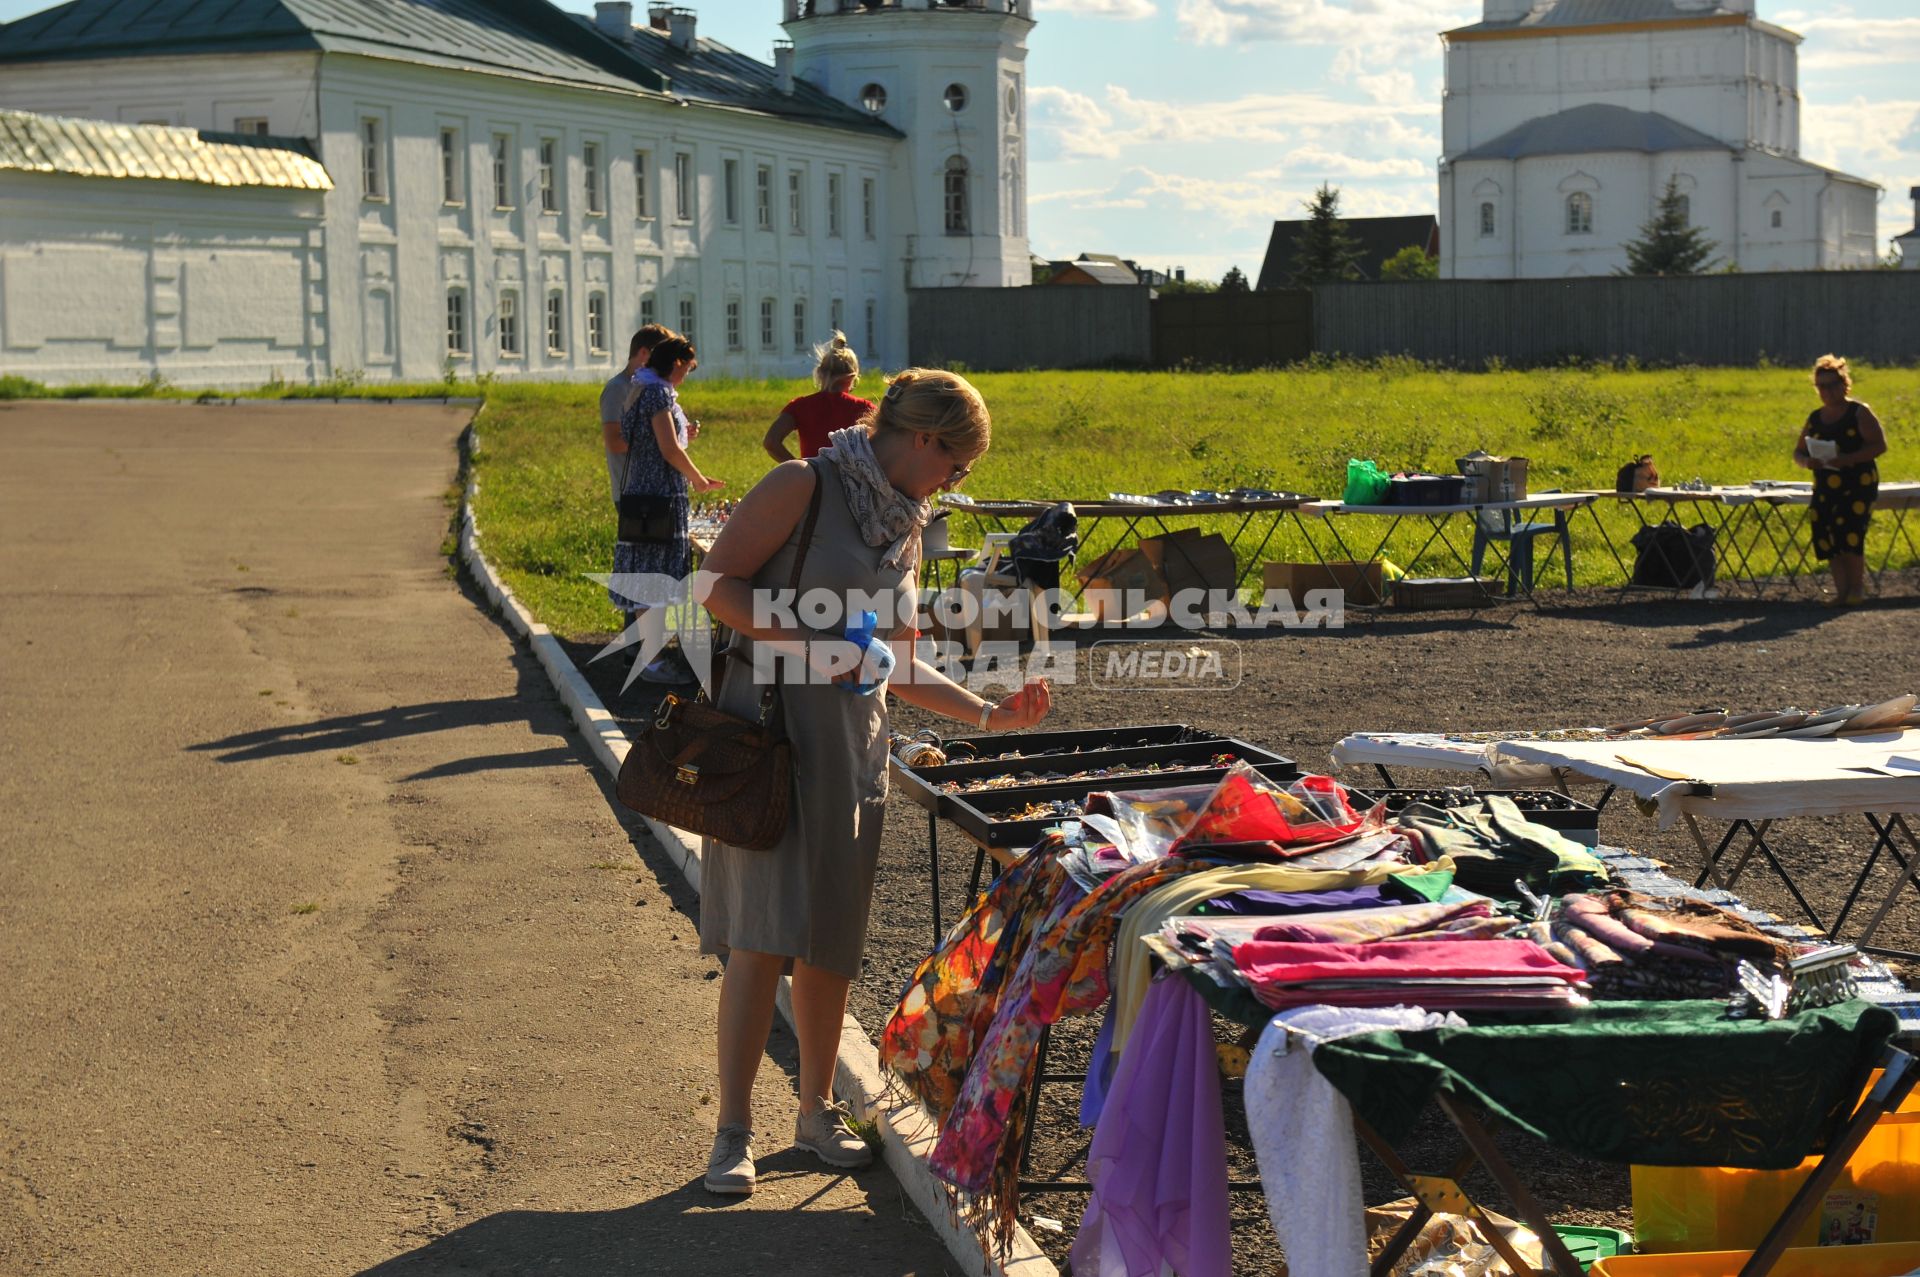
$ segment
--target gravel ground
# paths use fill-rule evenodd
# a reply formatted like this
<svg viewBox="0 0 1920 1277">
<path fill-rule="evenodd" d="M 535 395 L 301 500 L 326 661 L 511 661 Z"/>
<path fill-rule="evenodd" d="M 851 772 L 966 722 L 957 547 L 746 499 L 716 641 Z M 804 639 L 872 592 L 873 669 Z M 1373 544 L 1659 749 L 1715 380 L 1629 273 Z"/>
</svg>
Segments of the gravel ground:
<svg viewBox="0 0 1920 1277">
<path fill-rule="evenodd" d="M 1181 721 L 1275 749 L 1310 770 L 1326 770 L 1334 741 L 1360 730 L 1491 730 L 1592 724 L 1707 705 L 1749 708 L 1870 701 L 1920 688 L 1920 660 L 1910 638 L 1916 614 L 1911 581 L 1897 595 L 1854 610 L 1832 611 L 1807 602 L 1614 601 L 1611 592 L 1550 609 L 1515 608 L 1472 616 L 1383 617 L 1336 631 L 1294 632 L 1237 643 L 1245 677 L 1232 693 L 1107 690 L 1087 686 L 1087 652 L 1077 654 L 1075 685 L 1058 687 L 1049 727 L 1084 728 Z M 852 1010 L 871 1034 L 881 1025 L 931 938 L 925 813 L 897 792 L 889 813 L 864 977 L 854 988 Z M 1508 1156 L 1556 1222 L 1632 1227 L 1626 1167 L 1575 1161 L 1509 1132 L 1501 1138 Z M 1778 825 L 1771 843 L 1823 914 L 1832 914 L 1872 836 L 1863 822 L 1805 818 Z M 1078 1178 L 1088 1135 L 1077 1128 L 1078 1087 L 1048 1086 L 1035 1145 L 1035 1171 Z M 1691 868 L 1698 856 L 1680 829 L 1661 834 L 1627 802 L 1614 801 L 1602 814 L 1601 838 Z M 1234 1195 L 1236 1274 L 1271 1273 L 1279 1257 L 1258 1192 Z M 1027 1196 L 1021 1210 L 1038 1242 L 1063 1260 L 1086 1195 L 1054 1192 Z M 962 909 L 971 850 L 950 830 L 942 836 L 944 914 L 949 923 Z M 1405 1151 L 1416 1169 L 1442 1170 L 1457 1143 L 1437 1115 Z M 1920 895 L 1909 895 L 1889 914 L 1876 943 L 1920 949 Z M 1738 883 L 1747 900 L 1791 919 L 1796 906 L 1769 871 L 1757 867 Z M 1097 1022 L 1067 1021 L 1054 1036 L 1060 1064 L 1084 1059 Z M 1369 1202 L 1402 1195 L 1381 1167 L 1362 1156 Z M 626 696 L 608 701 L 622 714 L 643 714 L 656 698 L 639 684 Z M 941 727 L 926 714 L 895 704 L 895 730 Z M 1458 774 L 1395 772 L 1400 784 L 1460 783 Z M 1236 1179 L 1254 1174 L 1231 1118 Z M 605 697 L 616 690 L 618 676 L 603 664 L 590 671 Z M 1497 1207 L 1505 1205 L 1489 1181 L 1469 1179 Z M 1062 1233 L 1031 1225 L 1033 1214 L 1063 1221 Z"/>
</svg>

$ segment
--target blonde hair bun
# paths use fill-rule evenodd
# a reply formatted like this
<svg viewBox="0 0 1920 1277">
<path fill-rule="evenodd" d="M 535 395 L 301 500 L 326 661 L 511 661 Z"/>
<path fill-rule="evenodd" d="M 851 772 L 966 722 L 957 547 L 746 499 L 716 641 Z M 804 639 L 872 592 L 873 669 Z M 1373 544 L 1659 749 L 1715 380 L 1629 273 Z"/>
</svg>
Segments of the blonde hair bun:
<svg viewBox="0 0 1920 1277">
<path fill-rule="evenodd" d="M 813 347 L 813 352 L 816 362 L 813 378 L 817 387 L 822 391 L 830 389 L 840 380 L 847 377 L 858 378 L 860 369 L 858 357 L 849 346 L 844 333 L 836 329 L 830 341 Z"/>
</svg>

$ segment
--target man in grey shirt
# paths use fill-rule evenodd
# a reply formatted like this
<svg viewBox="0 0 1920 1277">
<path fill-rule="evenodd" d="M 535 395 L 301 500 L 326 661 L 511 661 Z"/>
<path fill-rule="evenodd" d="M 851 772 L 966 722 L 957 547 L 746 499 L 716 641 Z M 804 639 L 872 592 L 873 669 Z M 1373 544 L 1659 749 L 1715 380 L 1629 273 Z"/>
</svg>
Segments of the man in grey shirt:
<svg viewBox="0 0 1920 1277">
<path fill-rule="evenodd" d="M 627 447 L 621 425 L 625 410 L 637 390 L 636 377 L 642 373 L 655 345 L 674 334 L 662 325 L 648 324 L 635 332 L 630 342 L 630 356 L 627 366 L 607 381 L 600 396 L 600 411 L 606 459 L 613 501 L 618 504 L 623 486 Z"/>
</svg>

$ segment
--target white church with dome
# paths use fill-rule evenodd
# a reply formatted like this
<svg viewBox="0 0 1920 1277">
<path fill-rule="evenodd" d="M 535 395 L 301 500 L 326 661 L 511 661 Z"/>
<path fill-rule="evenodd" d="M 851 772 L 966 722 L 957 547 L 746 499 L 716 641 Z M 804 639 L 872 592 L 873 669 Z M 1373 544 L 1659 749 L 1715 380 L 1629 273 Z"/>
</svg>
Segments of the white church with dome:
<svg viewBox="0 0 1920 1277">
<path fill-rule="evenodd" d="M 760 0 L 789 37 L 755 58 L 701 35 L 694 8 L 603 2 L 589 16 L 530 0 L 75 0 L 0 27 L 0 373 L 53 383 L 157 377 L 195 387 L 340 379 L 433 381 L 448 375 L 582 379 L 624 364 L 630 331 L 654 319 L 692 334 L 705 370 L 740 376 L 790 375 L 810 366 L 807 351 L 839 327 L 875 367 L 905 362 L 908 288 L 1026 284 L 1026 43 L 1032 0 Z"/>
<path fill-rule="evenodd" d="M 1718 243 L 1718 262 L 1748 272 L 1867 268 L 1877 264 L 1877 184 L 1802 160 L 1797 55 L 1801 37 L 1758 16 L 1755 0 L 1484 0 L 1483 21 L 1446 32 L 1443 154 L 1438 175 L 1443 278 L 1555 277 L 1610 274 L 1626 265 L 1625 245 L 1638 237 L 1671 178 L 1688 201 L 1690 219 Z"/>
</svg>

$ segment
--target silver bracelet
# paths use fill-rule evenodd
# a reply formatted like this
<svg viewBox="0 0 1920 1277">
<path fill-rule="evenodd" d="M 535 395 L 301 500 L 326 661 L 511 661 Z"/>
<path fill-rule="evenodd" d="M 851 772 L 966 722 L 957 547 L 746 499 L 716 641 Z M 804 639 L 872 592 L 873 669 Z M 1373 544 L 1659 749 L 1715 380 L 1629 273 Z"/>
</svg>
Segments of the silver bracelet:
<svg viewBox="0 0 1920 1277">
<path fill-rule="evenodd" d="M 979 731 L 989 731 L 989 722 L 996 705 L 991 702 L 983 700 L 981 711 L 978 722 Z"/>
</svg>

